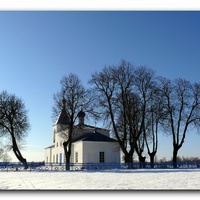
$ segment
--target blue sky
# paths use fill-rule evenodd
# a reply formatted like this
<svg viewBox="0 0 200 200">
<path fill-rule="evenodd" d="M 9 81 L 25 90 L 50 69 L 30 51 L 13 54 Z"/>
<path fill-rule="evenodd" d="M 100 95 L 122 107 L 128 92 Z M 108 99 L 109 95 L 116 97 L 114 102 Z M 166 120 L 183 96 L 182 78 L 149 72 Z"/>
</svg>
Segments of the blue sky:
<svg viewBox="0 0 200 200">
<path fill-rule="evenodd" d="M 52 144 L 52 127 L 53 123 L 52 118 L 53 94 L 60 90 L 60 79 L 65 75 L 72 73 L 76 73 L 85 85 L 93 72 L 99 71 L 106 65 L 119 65 L 121 58 L 133 63 L 137 66 L 142 65 L 146 65 L 156 71 L 157 75 L 161 75 L 173 79 L 179 77 L 184 78 L 193 82 L 199 82 L 200 66 L 200 28 L 199 24 L 200 20 L 200 11 L 194 11 L 90 11 L 0 11 L 0 91 L 6 90 L 10 93 L 14 93 L 24 100 L 26 107 L 29 111 L 29 118 L 32 127 L 27 138 L 25 147 L 22 152 L 28 161 L 38 161 L 44 160 L 44 148 Z M 185 143 L 180 151 L 180 155 L 189 156 L 200 156 L 198 153 L 200 149 L 199 144 L 200 136 L 191 131 L 186 138 Z M 172 153 L 172 143 L 169 137 L 161 136 L 158 152 L 158 157 L 171 157 Z M 93 119 L 89 123 L 94 124 Z"/>
</svg>

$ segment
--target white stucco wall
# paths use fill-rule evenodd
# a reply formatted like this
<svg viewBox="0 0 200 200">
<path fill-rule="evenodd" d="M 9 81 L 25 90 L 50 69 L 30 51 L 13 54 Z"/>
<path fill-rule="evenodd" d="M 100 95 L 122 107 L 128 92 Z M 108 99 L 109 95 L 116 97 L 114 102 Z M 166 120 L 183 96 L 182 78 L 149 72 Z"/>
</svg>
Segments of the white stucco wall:
<svg viewBox="0 0 200 200">
<path fill-rule="evenodd" d="M 53 132 L 53 140 L 54 144 L 53 142 L 54 147 L 46 148 L 45 151 L 45 160 L 46 162 L 59 163 L 64 163 L 64 153 L 63 144 L 64 140 L 62 136 L 61 138 L 61 132 L 55 132 L 56 125 L 55 127 L 54 125 Z"/>
<path fill-rule="evenodd" d="M 54 148 L 55 147 L 48 147 L 50 148 L 45 148 L 45 162 L 49 163 L 53 162 L 52 157 L 52 152 Z"/>
<path fill-rule="evenodd" d="M 76 163 L 76 157 L 75 156 L 77 151 L 78 155 L 78 161 L 77 163 L 83 163 L 83 156 L 82 151 L 83 147 L 83 143 L 80 141 L 81 142 L 76 142 L 72 144 L 72 152 L 70 160 L 72 163 Z"/>
<path fill-rule="evenodd" d="M 82 142 L 83 144 L 83 163 L 99 163 L 99 154 L 100 152 L 104 152 L 105 163 L 110 163 L 114 162 L 115 163 L 119 163 L 120 161 L 120 151 L 119 146 L 117 142 L 96 142 L 84 141 Z"/>
<path fill-rule="evenodd" d="M 99 163 L 99 152 L 104 152 L 104 155 L 105 163 L 120 163 L 120 150 L 119 146 L 117 142 L 97 142 L 83 141 L 79 141 L 72 144 L 70 163 L 76 163 L 76 159 L 75 155 L 77 151 L 78 155 L 78 163 Z M 55 148 L 46 148 L 45 151 L 45 160 L 47 163 L 47 156 L 48 158 L 48 162 L 57 163 L 64 163 L 64 151 L 63 146 L 56 145 Z M 59 160 L 62 156 L 62 161 Z M 62 155 L 60 158 L 60 154 L 62 154 Z"/>
</svg>

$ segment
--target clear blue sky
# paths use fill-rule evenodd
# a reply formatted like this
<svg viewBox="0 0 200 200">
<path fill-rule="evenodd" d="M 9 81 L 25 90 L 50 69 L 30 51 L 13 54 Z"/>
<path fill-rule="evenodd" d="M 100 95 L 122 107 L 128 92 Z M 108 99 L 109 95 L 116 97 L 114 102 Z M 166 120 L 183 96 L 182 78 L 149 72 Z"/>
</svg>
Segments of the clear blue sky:
<svg viewBox="0 0 200 200">
<path fill-rule="evenodd" d="M 173 79 L 179 77 L 187 79 L 193 82 L 200 80 L 200 12 L 194 11 L 178 11 L 174 12 L 158 11 L 95 11 L 97 12 L 88 11 L 0 11 L 0 91 L 6 90 L 10 93 L 14 93 L 24 100 L 26 107 L 29 111 L 29 117 L 31 125 L 31 129 L 27 138 L 25 147 L 22 152 L 28 161 L 38 161 L 44 160 L 44 148 L 52 144 L 52 128 L 53 122 L 51 118 L 53 102 L 53 94 L 60 89 L 60 79 L 69 73 L 76 73 L 85 85 L 93 72 L 99 71 L 106 65 L 119 65 L 121 58 L 133 63 L 137 66 L 142 65 L 146 65 L 155 70 L 157 74 Z M 200 148 L 199 144 L 200 136 L 191 131 L 186 138 L 185 143 L 180 151 L 179 155 L 192 156 L 199 156 Z M 172 153 L 172 143 L 170 138 L 161 136 L 158 152 L 158 157 L 171 157 Z M 94 124 L 93 119 L 90 123 Z"/>
</svg>

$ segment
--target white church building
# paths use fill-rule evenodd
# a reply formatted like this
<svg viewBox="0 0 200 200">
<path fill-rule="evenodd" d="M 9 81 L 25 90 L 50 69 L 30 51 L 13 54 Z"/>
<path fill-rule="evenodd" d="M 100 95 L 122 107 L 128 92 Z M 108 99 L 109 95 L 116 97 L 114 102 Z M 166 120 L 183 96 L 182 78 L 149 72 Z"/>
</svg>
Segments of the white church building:
<svg viewBox="0 0 200 200">
<path fill-rule="evenodd" d="M 85 124 L 85 113 L 82 111 L 80 111 L 77 116 L 79 120 L 78 124 L 74 128 L 74 132 L 72 142 L 71 155 L 70 159 L 70 163 L 80 164 L 82 163 L 86 164 L 95 163 L 120 163 L 120 148 L 118 142 L 114 139 L 110 137 L 110 131 L 106 129 L 92 126 Z M 66 112 L 64 104 L 63 108 L 53 128 L 52 141 L 52 145 L 45 148 L 45 163 L 56 163 L 61 164 L 65 163 L 65 157 L 63 145 L 63 142 L 67 141 L 67 130 L 69 122 L 69 118 Z"/>
</svg>

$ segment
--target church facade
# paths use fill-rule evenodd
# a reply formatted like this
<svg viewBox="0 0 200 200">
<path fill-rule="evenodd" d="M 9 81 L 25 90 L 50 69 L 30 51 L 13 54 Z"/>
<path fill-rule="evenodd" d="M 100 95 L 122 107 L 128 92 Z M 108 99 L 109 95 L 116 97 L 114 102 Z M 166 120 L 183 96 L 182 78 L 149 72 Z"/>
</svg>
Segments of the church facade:
<svg viewBox="0 0 200 200">
<path fill-rule="evenodd" d="M 118 142 L 109 136 L 110 130 L 85 124 L 84 119 L 86 114 L 82 111 L 80 111 L 77 116 L 79 120 L 78 124 L 74 128 L 71 152 L 70 163 L 80 164 L 82 163 L 86 164 L 93 163 L 120 163 L 120 148 Z M 63 145 L 64 142 L 67 141 L 68 133 L 68 129 L 69 119 L 66 112 L 64 106 L 53 128 L 52 141 L 52 145 L 45 148 L 45 163 L 57 163 L 61 164 L 66 163 Z"/>
</svg>

